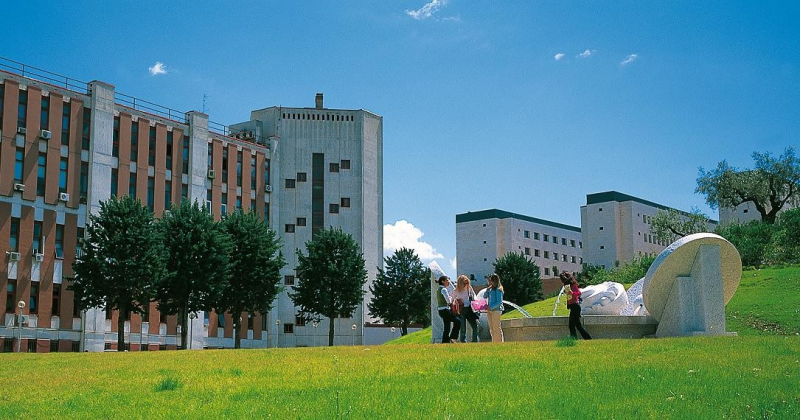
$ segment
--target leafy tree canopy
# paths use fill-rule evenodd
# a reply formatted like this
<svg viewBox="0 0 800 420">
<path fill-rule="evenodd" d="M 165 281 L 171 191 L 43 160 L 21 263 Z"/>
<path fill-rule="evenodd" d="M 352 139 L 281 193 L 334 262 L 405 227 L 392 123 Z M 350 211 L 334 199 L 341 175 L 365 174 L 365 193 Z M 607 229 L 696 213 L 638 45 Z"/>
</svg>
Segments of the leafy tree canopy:
<svg viewBox="0 0 800 420">
<path fill-rule="evenodd" d="M 401 335 L 406 335 L 409 323 L 417 322 L 427 326 L 430 322 L 430 285 L 431 271 L 423 265 L 416 253 L 411 249 L 401 248 L 388 257 L 384 257 L 385 269 L 378 268 L 378 274 L 370 289 L 373 295 L 372 301 L 367 306 L 372 315 L 381 319 L 388 324 L 401 324 Z"/>
<path fill-rule="evenodd" d="M 500 277 L 504 290 L 504 299 L 519 305 L 525 305 L 529 303 L 535 302 L 543 299 L 543 288 L 540 276 L 540 269 L 534 262 L 520 253 L 508 252 L 493 263 L 495 272 Z"/>
<path fill-rule="evenodd" d="M 694 207 L 690 213 L 683 213 L 671 208 L 667 210 L 659 210 L 655 216 L 651 219 L 650 230 L 653 235 L 658 239 L 666 243 L 670 243 L 681 237 L 696 233 L 709 232 L 711 223 L 709 219 L 698 209 Z"/>
</svg>

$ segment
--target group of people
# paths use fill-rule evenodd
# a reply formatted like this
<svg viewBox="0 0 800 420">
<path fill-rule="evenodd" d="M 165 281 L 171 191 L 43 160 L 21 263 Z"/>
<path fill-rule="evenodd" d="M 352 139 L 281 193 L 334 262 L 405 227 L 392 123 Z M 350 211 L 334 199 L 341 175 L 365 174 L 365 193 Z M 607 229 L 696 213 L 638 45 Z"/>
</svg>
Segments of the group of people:
<svg viewBox="0 0 800 420">
<path fill-rule="evenodd" d="M 451 291 L 450 277 L 442 276 L 437 280 L 439 285 L 437 299 L 438 312 L 443 321 L 442 343 L 466 342 L 466 327 L 468 322 L 472 330 L 471 342 L 478 342 L 478 326 L 479 312 L 471 304 L 479 299 L 471 285 L 470 279 L 465 275 L 459 275 L 455 288 Z M 498 274 L 491 274 L 488 278 L 488 286 L 484 294 L 486 302 L 486 310 L 490 334 L 493 342 L 503 342 L 503 335 L 500 323 L 500 317 L 504 309 L 503 302 L 503 289 Z"/>
<path fill-rule="evenodd" d="M 442 343 L 466 343 L 466 327 L 468 322 L 472 330 L 471 342 L 478 342 L 478 326 L 479 312 L 473 306 L 473 302 L 478 301 L 478 297 L 471 285 L 470 279 L 465 275 L 459 275 L 454 289 L 451 290 L 450 278 L 443 275 L 438 280 L 437 304 L 439 316 L 443 319 Z M 487 306 L 486 311 L 490 334 L 493 342 L 504 342 L 500 319 L 504 309 L 503 302 L 504 289 L 497 274 L 492 274 L 487 277 L 488 285 L 484 295 Z M 578 284 L 572 273 L 564 271 L 558 276 L 564 286 L 564 293 L 567 297 L 567 307 L 569 311 L 569 329 L 571 337 L 576 338 L 579 331 L 583 339 L 592 339 L 580 323 L 581 312 L 580 299 L 581 293 Z"/>
</svg>

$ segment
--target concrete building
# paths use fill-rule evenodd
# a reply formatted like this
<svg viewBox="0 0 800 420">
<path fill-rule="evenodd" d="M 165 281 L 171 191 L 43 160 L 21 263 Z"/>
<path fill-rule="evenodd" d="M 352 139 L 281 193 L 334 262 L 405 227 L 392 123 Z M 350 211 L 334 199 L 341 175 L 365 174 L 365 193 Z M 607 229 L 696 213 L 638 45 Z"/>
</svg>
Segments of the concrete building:
<svg viewBox="0 0 800 420">
<path fill-rule="evenodd" d="M 669 207 L 615 191 L 587 194 L 587 204 L 581 207 L 581 222 L 584 259 L 587 263 L 612 268 L 618 263 L 624 263 L 644 255 L 657 255 L 669 244 L 654 237 L 650 230 L 651 220 L 659 210 L 667 210 Z M 712 232 L 717 221 L 709 221 Z"/>
<path fill-rule="evenodd" d="M 25 67 L 25 75 L 13 63 L 0 72 L 0 255 L 4 260 L 0 265 L 0 307 L 6 308 L 0 331 L 3 352 L 14 349 L 19 331 L 14 320 L 19 300 L 25 303 L 21 345 L 24 351 L 99 351 L 116 348 L 117 316 L 125 316 L 126 345 L 135 350 L 176 349 L 180 344 L 176 317 L 160 315 L 154 302 L 146 315 L 109 313 L 97 308 L 79 314 L 68 286 L 73 261 L 79 253 L 88 215 L 98 213 L 100 202 L 124 194 L 136 195 L 158 216 L 183 199 L 201 202 L 218 219 L 235 208 L 258 211 L 282 237 L 287 266 L 283 277 L 288 288 L 294 281 L 295 249 L 302 249 L 318 228 L 338 225 L 361 244 L 371 280 L 382 261 L 382 118 L 363 110 L 333 110 L 323 108 L 320 94 L 315 108 L 269 108 L 253 112 L 251 120 L 229 128 L 209 123 L 208 116 L 198 112 L 182 113 L 116 92 L 114 86 L 101 82 L 84 83 L 43 71 L 31 77 L 31 67 Z M 302 325 L 287 295 L 282 293 L 270 314 L 242 314 L 248 319 L 242 347 L 315 345 L 314 335 L 327 338 L 327 324 Z M 200 313 L 190 326 L 190 348 L 233 347 L 232 314 Z M 337 320 L 336 342 L 340 344 L 361 343 L 363 335 L 363 309 L 349 319 Z"/>
<path fill-rule="evenodd" d="M 521 253 L 536 263 L 540 269 L 540 275 L 543 279 L 556 277 L 560 271 L 580 272 L 582 262 L 582 247 L 581 228 L 496 209 L 456 214 L 457 274 L 465 274 L 474 278 L 476 284 L 486 284 L 485 277 L 494 272 L 493 263 L 508 252 Z"/>
<path fill-rule="evenodd" d="M 749 201 L 734 207 L 719 207 L 719 219 L 720 225 L 724 226 L 733 222 L 737 222 L 743 224 L 755 220 L 762 220 L 761 215 L 752 201 Z M 796 200 L 790 201 L 778 212 L 778 218 L 782 212 L 800 206 L 800 196 Z"/>
</svg>

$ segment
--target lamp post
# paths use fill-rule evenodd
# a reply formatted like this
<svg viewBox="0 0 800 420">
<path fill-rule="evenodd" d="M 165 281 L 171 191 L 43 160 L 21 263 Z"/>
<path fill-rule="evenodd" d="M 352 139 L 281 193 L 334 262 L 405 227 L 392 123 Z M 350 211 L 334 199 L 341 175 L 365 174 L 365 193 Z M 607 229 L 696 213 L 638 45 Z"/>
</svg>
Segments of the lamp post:
<svg viewBox="0 0 800 420">
<path fill-rule="evenodd" d="M 197 314 L 193 312 L 188 315 L 190 319 L 188 329 L 189 327 L 188 334 L 188 342 L 186 348 L 190 350 L 191 350 L 192 340 L 193 321 L 197 318 Z"/>
<path fill-rule="evenodd" d="M 276 349 L 278 346 L 278 330 L 281 323 L 281 321 L 280 319 L 276 319 L 275 323 L 276 325 L 276 330 L 275 328 L 276 333 L 275 346 Z"/>
<path fill-rule="evenodd" d="M 17 352 L 20 353 L 21 351 L 22 329 L 22 325 L 23 319 L 22 311 L 26 304 L 23 300 L 20 300 L 17 305 L 19 309 L 18 324 L 18 335 Z"/>
<path fill-rule="evenodd" d="M 351 328 L 352 332 L 352 344 L 354 347 L 355 343 L 355 332 L 357 328 L 357 326 L 356 324 L 352 324 Z"/>
<path fill-rule="evenodd" d="M 316 320 L 312 324 L 314 328 L 314 345 L 316 348 L 317 344 L 317 328 L 319 324 Z"/>
</svg>

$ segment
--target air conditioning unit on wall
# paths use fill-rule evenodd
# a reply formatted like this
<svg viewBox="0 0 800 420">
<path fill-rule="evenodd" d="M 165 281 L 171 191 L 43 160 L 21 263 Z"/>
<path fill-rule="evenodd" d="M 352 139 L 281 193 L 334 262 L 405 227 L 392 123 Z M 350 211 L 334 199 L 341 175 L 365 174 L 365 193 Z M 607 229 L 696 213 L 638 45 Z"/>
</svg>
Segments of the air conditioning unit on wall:
<svg viewBox="0 0 800 420">
<path fill-rule="evenodd" d="M 39 138 L 46 140 L 50 140 L 52 138 L 52 134 L 50 131 L 42 129 L 39 134 Z"/>
<path fill-rule="evenodd" d="M 20 183 L 15 183 L 13 189 L 14 187 L 14 191 L 23 192 L 24 192 L 25 188 L 25 185 Z"/>
<path fill-rule="evenodd" d="M 208 179 L 215 179 L 216 177 L 216 171 L 214 170 L 208 170 L 208 171 L 207 175 Z"/>
<path fill-rule="evenodd" d="M 44 255 L 40 253 L 36 253 L 34 256 L 36 262 L 43 262 L 44 256 Z"/>
<path fill-rule="evenodd" d="M 15 262 L 20 260 L 21 258 L 21 254 L 18 252 L 7 252 L 8 256 L 9 254 L 9 259 L 11 262 Z"/>
<path fill-rule="evenodd" d="M 69 200 L 69 194 L 67 193 L 61 192 L 63 193 L 59 193 L 59 201 L 66 202 L 70 201 Z"/>
<path fill-rule="evenodd" d="M 23 135 L 27 133 L 27 129 L 24 127 L 18 127 L 17 132 L 19 134 L 23 134 Z"/>
<path fill-rule="evenodd" d="M 267 184 L 266 186 L 265 184 L 265 191 L 266 193 L 270 193 L 272 192 L 272 188 L 271 185 Z"/>
</svg>

